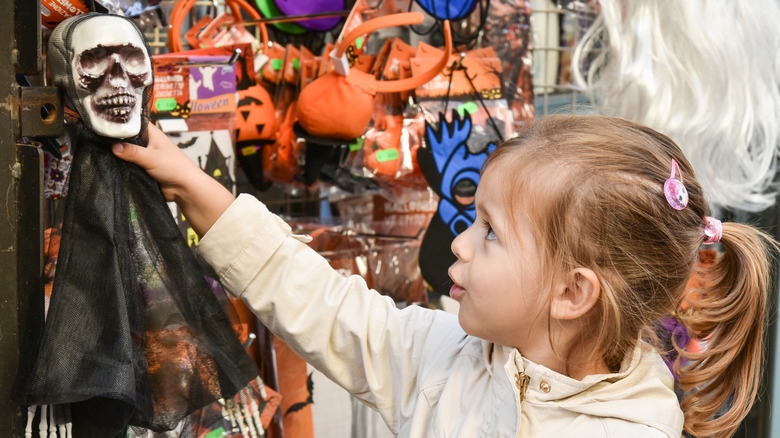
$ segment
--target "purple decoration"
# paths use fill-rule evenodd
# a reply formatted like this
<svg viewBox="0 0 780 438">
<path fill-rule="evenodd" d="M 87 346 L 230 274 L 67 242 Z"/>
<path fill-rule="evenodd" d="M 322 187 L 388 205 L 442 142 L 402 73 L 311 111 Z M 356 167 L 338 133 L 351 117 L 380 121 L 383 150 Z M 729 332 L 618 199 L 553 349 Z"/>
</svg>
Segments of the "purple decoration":
<svg viewBox="0 0 780 438">
<path fill-rule="evenodd" d="M 233 66 L 221 65 L 212 65 L 214 66 L 196 67 L 190 69 L 190 79 L 191 87 L 194 86 L 196 90 L 196 99 L 207 99 L 236 92 L 236 74 Z"/>
<path fill-rule="evenodd" d="M 295 0 L 275 0 L 276 5 L 283 14 L 288 16 L 297 15 L 304 15 L 331 12 L 340 12 L 344 10 L 345 6 L 344 0 L 309 0 L 305 1 Z M 297 24 L 304 28 L 316 31 L 327 31 L 336 27 L 343 17 L 341 16 L 302 20 L 298 21 Z"/>
<path fill-rule="evenodd" d="M 657 325 L 657 333 L 664 351 L 659 352 L 676 380 L 678 377 L 674 370 L 674 363 L 678 356 L 678 352 L 674 348 L 675 344 L 683 349 L 686 348 L 690 340 L 687 330 L 679 320 L 671 316 L 668 316 L 661 319 Z M 681 366 L 687 362 L 683 359 L 681 359 Z"/>
</svg>

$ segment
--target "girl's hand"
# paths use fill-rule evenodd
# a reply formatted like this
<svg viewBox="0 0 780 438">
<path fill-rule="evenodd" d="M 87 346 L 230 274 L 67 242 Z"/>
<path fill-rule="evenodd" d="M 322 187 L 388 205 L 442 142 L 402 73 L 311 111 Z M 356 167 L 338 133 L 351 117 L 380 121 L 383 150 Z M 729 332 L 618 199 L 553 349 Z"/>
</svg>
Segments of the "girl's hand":
<svg viewBox="0 0 780 438">
<path fill-rule="evenodd" d="M 113 145 L 112 150 L 117 157 L 140 166 L 154 179 L 159 183 L 162 194 L 166 200 L 176 202 L 192 227 L 198 235 L 203 236 L 234 200 L 233 194 L 215 179 L 204 172 L 175 144 L 160 130 L 150 122 L 148 127 L 149 143 L 147 148 L 127 143 L 120 143 Z"/>
<path fill-rule="evenodd" d="M 118 157 L 126 161 L 136 164 L 144 169 L 149 175 L 159 183 L 161 191 L 167 201 L 179 201 L 186 197 L 188 193 L 193 191 L 197 183 L 204 180 L 203 176 L 208 177 L 191 159 L 158 128 L 150 122 L 148 128 L 149 143 L 147 148 L 128 143 L 120 143 L 113 145 L 112 152 Z"/>
</svg>

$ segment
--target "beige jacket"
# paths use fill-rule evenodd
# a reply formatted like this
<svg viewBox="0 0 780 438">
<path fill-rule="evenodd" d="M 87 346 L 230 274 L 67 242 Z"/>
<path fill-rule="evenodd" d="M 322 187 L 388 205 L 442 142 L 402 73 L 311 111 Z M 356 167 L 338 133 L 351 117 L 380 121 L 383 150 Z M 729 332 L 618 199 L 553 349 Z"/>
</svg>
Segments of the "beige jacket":
<svg viewBox="0 0 780 438">
<path fill-rule="evenodd" d="M 639 437 L 680 438 L 683 416 L 674 393 L 672 376 L 656 352 L 639 350 L 626 360 L 619 374 L 591 375 L 579 382 L 524 359 L 516 349 L 497 345 L 465 334 L 454 315 L 417 306 L 397 310 L 391 299 L 368 289 L 362 277 L 345 277 L 335 272 L 323 258 L 304 243 L 307 237 L 292 235 L 290 227 L 253 197 L 242 194 L 200 241 L 199 253 L 213 266 L 228 290 L 245 300 L 261 321 L 311 364 L 367 404 L 378 410 L 392 431 L 403 437 L 491 437 Z"/>
</svg>

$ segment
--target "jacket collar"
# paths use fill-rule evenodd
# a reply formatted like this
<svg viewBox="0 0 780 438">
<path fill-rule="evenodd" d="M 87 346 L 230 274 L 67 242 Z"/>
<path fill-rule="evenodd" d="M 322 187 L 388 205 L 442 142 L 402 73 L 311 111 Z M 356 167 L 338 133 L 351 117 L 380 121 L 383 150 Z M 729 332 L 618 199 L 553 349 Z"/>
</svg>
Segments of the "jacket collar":
<svg viewBox="0 0 780 438">
<path fill-rule="evenodd" d="M 615 373 L 589 375 L 579 381 L 551 370 L 543 365 L 537 364 L 523 357 L 517 349 L 483 341 L 482 349 L 485 355 L 484 360 L 494 379 L 502 380 L 513 388 L 516 400 L 523 404 L 517 406 L 522 412 L 536 405 L 549 410 L 549 403 L 554 403 L 557 408 L 568 412 L 572 415 L 584 415 L 616 419 L 645 425 L 663 432 L 669 437 L 679 437 L 683 426 L 683 415 L 674 389 L 674 378 L 658 353 L 643 341 L 624 360 L 619 371 Z M 519 372 L 525 374 L 529 378 L 522 398 L 514 383 Z"/>
<path fill-rule="evenodd" d="M 620 382 L 636 372 L 640 367 L 647 371 L 651 371 L 668 377 L 668 387 L 673 388 L 673 379 L 657 353 L 647 344 L 642 342 L 624 359 L 618 372 L 612 373 L 588 375 L 581 380 L 577 380 L 552 370 L 540 364 L 535 363 L 523 357 L 516 348 L 496 344 L 482 339 L 483 357 L 487 371 L 495 377 L 496 372 L 506 373 L 511 381 L 515 373 L 522 372 L 529 376 L 531 380 L 529 387 L 538 389 L 543 380 L 551 386 L 549 392 L 543 392 L 538 395 L 540 401 L 567 398 L 602 384 Z"/>
</svg>

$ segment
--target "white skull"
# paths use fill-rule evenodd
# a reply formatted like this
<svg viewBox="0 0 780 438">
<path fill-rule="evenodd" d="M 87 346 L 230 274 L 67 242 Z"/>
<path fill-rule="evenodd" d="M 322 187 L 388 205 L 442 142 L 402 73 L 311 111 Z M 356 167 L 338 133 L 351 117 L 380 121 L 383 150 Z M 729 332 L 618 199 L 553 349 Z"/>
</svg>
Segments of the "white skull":
<svg viewBox="0 0 780 438">
<path fill-rule="evenodd" d="M 77 97 L 80 103 L 84 122 L 96 133 L 110 138 L 126 138 L 135 136 L 140 132 L 144 88 L 152 83 L 151 63 L 145 44 L 136 28 L 124 18 L 107 15 L 92 18 L 79 23 L 73 31 L 70 39 L 74 55 L 71 66 Z"/>
</svg>

